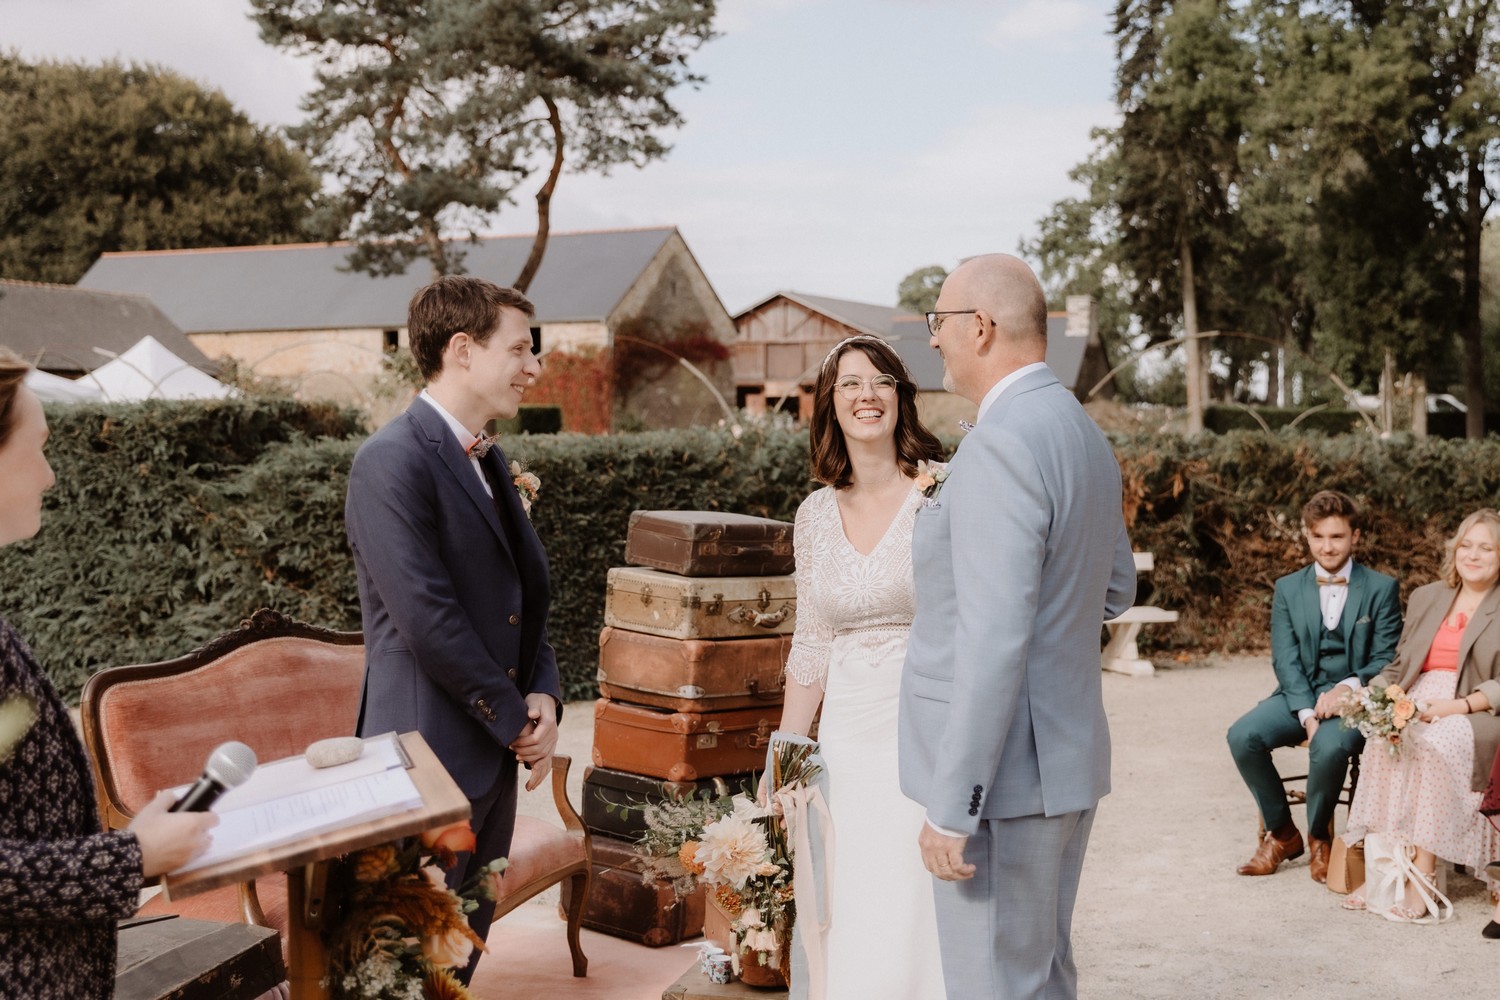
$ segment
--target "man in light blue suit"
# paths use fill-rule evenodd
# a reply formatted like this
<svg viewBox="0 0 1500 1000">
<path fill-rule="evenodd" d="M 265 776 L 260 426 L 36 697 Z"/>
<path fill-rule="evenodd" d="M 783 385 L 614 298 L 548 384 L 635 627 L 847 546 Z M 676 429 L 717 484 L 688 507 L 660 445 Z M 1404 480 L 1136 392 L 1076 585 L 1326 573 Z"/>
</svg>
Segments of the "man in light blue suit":
<svg viewBox="0 0 1500 1000">
<path fill-rule="evenodd" d="M 945 388 L 980 405 L 976 422 L 917 516 L 913 545 L 917 608 L 902 679 L 899 736 L 901 789 L 928 810 L 918 838 L 925 865 L 933 873 L 947 993 L 954 1000 L 1076 997 L 1076 973 L 1070 947 L 1071 912 L 1096 803 L 1109 789 L 1110 746 L 1101 693 L 1100 638 L 1101 624 L 1132 605 L 1137 581 L 1123 517 L 1120 468 L 1103 434 L 1045 364 L 1046 306 L 1042 288 L 1028 266 L 1014 256 L 995 254 L 966 260 L 944 283 L 934 312 L 927 314 L 933 345 L 944 356 Z"/>
</svg>

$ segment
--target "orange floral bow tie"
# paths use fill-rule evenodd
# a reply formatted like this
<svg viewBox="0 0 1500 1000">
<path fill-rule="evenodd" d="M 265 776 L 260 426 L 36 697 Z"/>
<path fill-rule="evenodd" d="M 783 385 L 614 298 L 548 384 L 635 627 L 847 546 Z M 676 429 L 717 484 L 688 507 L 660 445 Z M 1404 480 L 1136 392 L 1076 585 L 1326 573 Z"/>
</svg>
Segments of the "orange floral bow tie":
<svg viewBox="0 0 1500 1000">
<path fill-rule="evenodd" d="M 1329 577 L 1317 575 L 1316 579 L 1319 586 L 1347 586 L 1347 578 L 1343 576 L 1335 576 Z"/>
<path fill-rule="evenodd" d="M 482 432 L 466 449 L 466 456 L 482 460 L 496 443 L 498 435 L 491 435 Z"/>
</svg>

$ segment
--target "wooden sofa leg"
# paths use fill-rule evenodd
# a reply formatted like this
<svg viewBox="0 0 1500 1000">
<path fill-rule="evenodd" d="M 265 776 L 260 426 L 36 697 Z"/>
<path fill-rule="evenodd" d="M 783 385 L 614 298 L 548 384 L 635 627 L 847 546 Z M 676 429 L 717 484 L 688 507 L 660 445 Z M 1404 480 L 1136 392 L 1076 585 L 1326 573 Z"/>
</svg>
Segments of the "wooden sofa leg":
<svg viewBox="0 0 1500 1000">
<path fill-rule="evenodd" d="M 569 903 L 567 915 L 567 937 L 573 963 L 573 976 L 578 977 L 586 977 L 588 961 L 581 948 L 580 937 L 581 922 L 591 882 L 591 872 L 586 870 L 571 876 L 570 883 Z"/>
</svg>

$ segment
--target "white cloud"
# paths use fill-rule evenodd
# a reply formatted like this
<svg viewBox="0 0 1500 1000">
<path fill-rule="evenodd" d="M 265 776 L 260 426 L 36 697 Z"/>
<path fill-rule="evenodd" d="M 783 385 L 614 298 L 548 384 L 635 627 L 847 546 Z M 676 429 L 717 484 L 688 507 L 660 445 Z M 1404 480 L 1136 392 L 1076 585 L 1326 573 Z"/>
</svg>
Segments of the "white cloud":
<svg viewBox="0 0 1500 1000">
<path fill-rule="evenodd" d="M 1106 24 L 1100 5 L 1079 0 L 1022 0 L 999 18 L 990 30 L 989 38 L 996 47 L 1009 48 L 1041 42 L 1069 42 L 1074 37 L 1095 28 L 1101 34 Z"/>
<path fill-rule="evenodd" d="M 618 171 L 609 177 L 566 175 L 554 205 L 555 229 L 678 225 L 727 307 L 735 311 L 784 288 L 894 305 L 899 279 L 928 263 L 951 268 L 964 256 L 989 251 L 1014 252 L 1054 201 L 1075 193 L 1067 172 L 1088 155 L 1090 129 L 1113 119 L 1108 103 L 1044 108 L 1019 103 L 977 107 L 932 148 L 881 160 L 811 161 L 789 158 L 696 168 L 667 160 L 640 171 Z M 528 232 L 535 224 L 525 193 L 519 193 L 518 204 L 498 220 L 506 232 Z"/>
</svg>

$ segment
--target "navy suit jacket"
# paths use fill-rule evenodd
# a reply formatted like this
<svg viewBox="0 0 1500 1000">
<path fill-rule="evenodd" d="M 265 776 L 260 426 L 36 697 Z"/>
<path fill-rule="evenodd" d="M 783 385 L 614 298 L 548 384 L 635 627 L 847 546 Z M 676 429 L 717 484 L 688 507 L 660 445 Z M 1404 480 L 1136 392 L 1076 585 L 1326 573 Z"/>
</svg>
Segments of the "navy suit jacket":
<svg viewBox="0 0 1500 1000">
<path fill-rule="evenodd" d="M 356 566 L 366 649 L 366 668 L 358 727 L 359 735 L 418 730 L 469 798 L 482 796 L 515 760 L 508 748 L 529 723 L 524 696 L 537 691 L 552 695 L 562 710 L 558 671 L 545 626 L 551 594 L 546 554 L 521 505 L 502 451 L 495 447 L 483 460 L 509 517 L 509 532 L 447 422 L 433 406 L 419 397 L 406 412 L 372 435 L 357 451 L 350 474 L 345 523 Z"/>
</svg>

